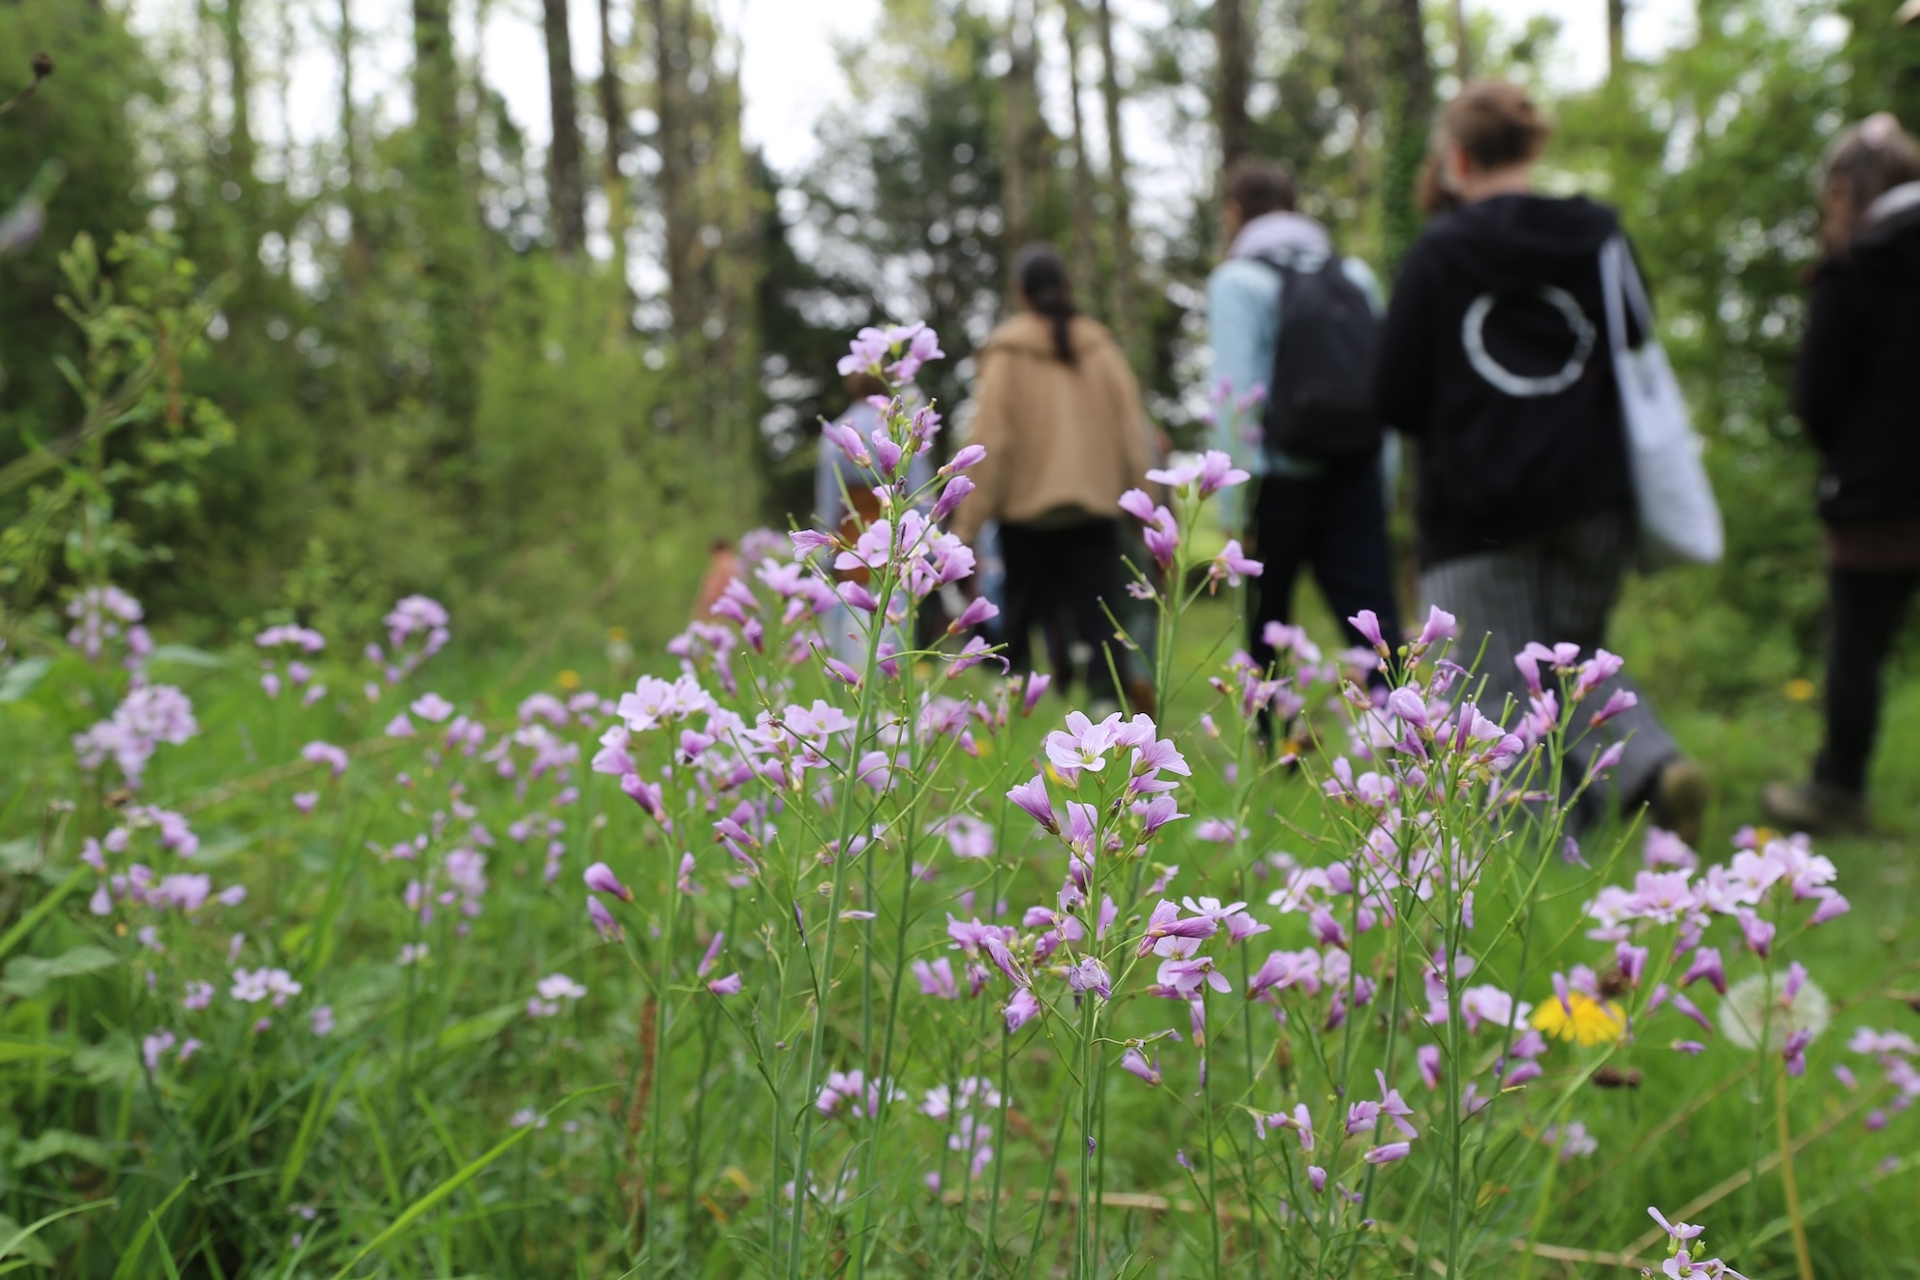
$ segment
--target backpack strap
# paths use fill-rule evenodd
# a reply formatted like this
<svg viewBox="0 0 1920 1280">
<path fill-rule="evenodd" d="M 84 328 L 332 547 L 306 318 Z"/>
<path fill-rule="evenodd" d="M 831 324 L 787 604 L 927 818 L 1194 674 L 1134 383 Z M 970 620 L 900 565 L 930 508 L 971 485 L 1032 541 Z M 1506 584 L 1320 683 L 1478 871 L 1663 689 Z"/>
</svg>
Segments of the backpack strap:
<svg viewBox="0 0 1920 1280">
<path fill-rule="evenodd" d="M 1341 263 L 1341 255 L 1330 248 L 1324 251 L 1288 251 L 1271 255 L 1254 255 L 1242 260 L 1256 262 L 1266 266 L 1285 277 L 1289 274 L 1318 274 Z"/>
</svg>

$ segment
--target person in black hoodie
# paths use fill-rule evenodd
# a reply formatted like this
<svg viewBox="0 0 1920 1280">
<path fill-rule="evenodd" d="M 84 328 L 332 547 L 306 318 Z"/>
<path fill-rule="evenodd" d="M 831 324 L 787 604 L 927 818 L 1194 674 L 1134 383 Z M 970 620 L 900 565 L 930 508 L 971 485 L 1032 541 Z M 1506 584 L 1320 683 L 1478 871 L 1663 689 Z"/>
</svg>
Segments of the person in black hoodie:
<svg viewBox="0 0 1920 1280">
<path fill-rule="evenodd" d="M 1429 602 L 1458 616 L 1468 656 L 1488 637 L 1483 671 L 1489 711 L 1510 695 L 1523 712 L 1532 690 L 1513 659 L 1528 642 L 1577 644 L 1584 660 L 1598 650 L 1637 536 L 1625 435 L 1607 339 L 1599 250 L 1621 231 L 1614 210 L 1583 197 L 1550 198 L 1531 191 L 1531 170 L 1550 129 L 1522 89 L 1490 80 L 1469 85 L 1443 110 L 1422 184 L 1423 202 L 1435 217 L 1400 266 L 1379 350 L 1375 396 L 1382 418 L 1417 444 L 1417 519 L 1422 592 Z M 1651 804 L 1653 821 L 1694 842 L 1707 797 L 1704 776 L 1680 751 L 1643 700 L 1583 744 L 1589 754 L 1611 740 L 1627 739 L 1613 782 L 1625 811 Z M 1595 709 L 1617 689 L 1639 695 L 1618 676 L 1592 698 Z M 1592 794 L 1581 818 L 1597 817 Z"/>
<path fill-rule="evenodd" d="M 1818 510 L 1826 529 L 1830 600 L 1825 704 L 1826 740 L 1808 782 L 1769 784 L 1762 804 L 1774 822 L 1813 833 L 1865 827 L 1867 772 L 1879 720 L 1882 670 L 1920 583 L 1920 394 L 1915 394 L 1914 361 L 1920 353 L 1920 144 L 1883 113 L 1843 132 L 1827 154 L 1822 181 L 1823 258 L 1816 269 L 1795 387 L 1795 409 L 1822 458 Z"/>
</svg>

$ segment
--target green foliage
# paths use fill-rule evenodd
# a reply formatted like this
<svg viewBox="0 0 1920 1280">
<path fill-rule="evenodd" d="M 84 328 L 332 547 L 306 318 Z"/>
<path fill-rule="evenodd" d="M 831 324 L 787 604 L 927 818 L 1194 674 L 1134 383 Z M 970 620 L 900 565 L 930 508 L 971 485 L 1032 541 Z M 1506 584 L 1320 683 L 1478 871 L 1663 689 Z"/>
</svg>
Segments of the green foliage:
<svg viewBox="0 0 1920 1280">
<path fill-rule="evenodd" d="M 979 344 L 1002 315 L 1010 257 L 1019 247 L 1005 244 L 1004 75 L 999 23 L 970 0 L 922 0 L 894 5 L 893 20 L 850 60 L 857 100 L 825 121 L 820 160 L 800 184 L 806 224 L 833 248 L 819 257 L 823 288 L 812 306 L 842 331 L 867 320 L 922 320 L 957 343 Z M 1032 193 L 1034 239 L 1058 238 L 1064 231 L 1065 199 L 1056 184 Z M 953 366 L 929 368 L 925 392 L 951 409 L 963 401 L 967 387 Z M 828 369 L 803 371 L 813 377 L 834 378 Z M 1050 155 L 1055 142 L 1048 136 L 1043 149 Z M 1040 173 L 1061 173 L 1045 163 Z"/>
<path fill-rule="evenodd" d="M 1803 274 L 1816 253 L 1814 194 L 1819 153 L 1843 116 L 1844 64 L 1806 35 L 1831 8 L 1820 0 L 1804 0 L 1791 6 L 1731 0 L 1708 8 L 1698 41 L 1561 107 L 1561 128 L 1550 153 L 1556 185 L 1588 189 L 1617 202 L 1654 289 L 1663 338 L 1689 393 L 1727 523 L 1729 552 L 1721 567 L 1661 575 L 1635 584 L 1622 619 L 1623 632 L 1642 644 L 1659 693 L 1718 703 L 1774 696 L 1787 679 L 1811 674 L 1816 667 L 1823 585 L 1811 487 L 1818 465 L 1791 415 L 1788 386 L 1803 314 Z"/>
<path fill-rule="evenodd" d="M 0 472 L 0 500 L 19 513 L 0 534 L 0 585 L 17 604 L 30 604 L 57 568 L 82 583 L 97 583 L 171 555 L 164 523 L 192 513 L 198 503 L 197 474 L 208 454 L 231 442 L 234 428 L 215 404 L 185 390 L 185 370 L 205 349 L 205 332 L 223 287 L 200 288 L 193 265 L 179 256 L 177 243 L 168 234 L 120 235 L 102 264 L 91 236 L 82 232 L 60 262 L 70 293 L 57 299 L 58 308 L 85 336 L 83 365 L 56 354 L 53 359 L 84 415 L 78 427 L 55 442 L 28 439 L 35 449 Z"/>
<path fill-rule="evenodd" d="M 156 761 L 141 799 L 186 812 L 204 843 L 189 860 L 156 853 L 146 828 L 135 856 L 251 889 L 240 907 L 96 918 L 80 893 L 34 922 L 0 987 L 0 1217 L 0 1254 L 26 1225 L 69 1211 L 12 1248 L 64 1277 L 219 1274 L 232 1277 L 368 1275 L 758 1275 L 780 1271 L 763 1242 L 785 1203 L 766 1156 L 809 1109 L 796 1081 L 811 1012 L 807 963 L 761 919 L 785 923 L 793 902 L 775 886 L 728 889 L 732 860 L 710 841 L 670 839 L 604 777 L 579 776 L 580 802 L 557 805 L 558 779 L 501 778 L 491 761 L 379 736 L 384 720 L 429 686 L 509 729 L 518 698 L 559 689 L 504 652 L 477 666 L 450 652 L 371 706 L 358 693 L 360 630 L 335 633 L 315 665 L 339 694 L 310 709 L 264 698 L 251 679 L 252 645 L 227 668 L 169 668 L 201 713 L 204 737 Z M 1276 883 L 1190 829 L 1250 798 L 1246 853 L 1280 847 L 1311 863 L 1348 856 L 1353 844 L 1302 768 L 1249 786 L 1223 774 L 1234 755 L 1195 726 L 1203 709 L 1228 723 L 1232 713 L 1195 679 L 1168 710 L 1194 768 L 1162 856 L 1187 866 L 1169 893 L 1245 898 L 1274 931 L 1226 953 L 1235 994 L 1213 999 L 1207 1036 L 1218 1128 L 1206 1144 L 1193 1044 L 1155 1043 L 1166 1078 L 1155 1088 L 1112 1070 L 1099 1147 L 1113 1269 L 1156 1280 L 1210 1273 L 1209 1196 L 1227 1206 L 1228 1274 L 1287 1275 L 1289 1233 L 1259 1205 L 1261 1229 L 1248 1232 L 1237 1182 L 1243 1157 L 1280 1162 L 1285 1131 L 1257 1141 L 1238 1092 L 1272 1112 L 1314 1071 L 1302 1016 L 1283 1028 L 1241 998 L 1248 963 L 1305 935 L 1263 902 Z M 851 1259 L 863 1211 L 875 1222 L 867 1276 L 1047 1272 L 1071 1256 L 1079 1118 L 1062 1145 L 1053 1125 L 1078 1086 L 1047 1057 L 1064 1017 L 1029 1028 L 1002 1077 L 998 1001 L 918 998 L 908 976 L 895 1071 L 912 1094 L 892 1117 L 872 1193 L 818 1209 L 809 1276 Z M 1752 1062 L 1715 1035 L 1699 1059 L 1669 1052 L 1671 1010 L 1609 1060 L 1645 1072 L 1638 1089 L 1600 1090 L 1582 1082 L 1590 1060 L 1557 1043 L 1524 1099 L 1581 1120 L 1603 1145 L 1544 1179 L 1551 1152 L 1518 1138 L 1516 1176 L 1488 1184 L 1465 1273 L 1512 1276 L 1537 1203 L 1549 1204 L 1531 1237 L 1555 1249 L 1622 1249 L 1648 1231 L 1647 1202 L 1672 1209 L 1743 1173 L 1774 1147 L 1744 1087 Z M 1851 1025 L 1904 1026 L 1898 991 L 1916 880 L 1898 841 L 1912 836 L 1912 782 L 1895 787 L 1890 837 L 1824 844 L 1856 906 L 1846 920 L 1785 941 L 1833 994 L 1868 993 L 1818 1039 L 1790 1106 L 1816 1274 L 1894 1275 L 1913 1251 L 1909 1115 L 1876 1134 L 1860 1127 L 1885 1088 L 1845 1045 Z M 66 739 L 90 664 L 69 655 L 21 701 L 0 706 L 0 905 L 11 920 L 47 897 L 82 845 L 126 818 L 76 786 Z M 1000 792 L 1027 776 L 1061 707 L 1048 700 L 1032 720 L 978 736 L 980 757 L 950 756 L 940 784 L 899 798 L 924 808 L 965 800 L 996 819 L 1000 856 L 966 863 L 922 837 L 910 924 L 913 958 L 948 958 L 943 916 L 1053 901 L 1061 852 L 1017 811 L 998 823 Z M 872 927 L 843 922 L 827 1064 L 847 1070 L 876 1051 L 861 1018 L 863 950 L 891 957 L 907 851 L 879 841 L 882 863 L 854 862 L 846 901 L 886 912 Z M 450 839 L 409 860 L 380 853 L 427 830 L 455 793 L 492 833 L 485 909 L 473 919 L 447 908 L 424 926 L 403 905 L 406 881 L 438 872 Z M 1792 1253 L 1777 1172 L 1690 1215 L 1747 1275 L 1790 1275 Z M 970 1182 L 947 1125 L 916 1112 L 926 1087 L 975 1073 L 1005 1084 L 1012 1104 L 989 1171 Z M 1694 710 L 1678 718 L 1684 739 L 1751 781 L 1798 758 L 1804 710 L 1732 720 Z M 601 858 L 618 868 L 637 901 L 616 905 L 643 960 L 657 953 L 647 926 L 678 918 L 680 969 L 666 991 L 620 947 L 597 942 L 582 917 L 580 869 Z M 1534 937 L 1594 954 L 1578 914 L 1591 873 L 1547 860 Z M 1185 618 L 1176 671 L 1211 670 L 1236 618 L 1210 601 Z M 283 966 L 304 988 L 282 1008 L 235 1001 L 232 969 Z M 1148 999 L 1114 1015 L 1115 1041 L 1189 1027 L 1180 1005 Z M 1372 1194 L 1397 1224 L 1421 1212 L 1417 1165 L 1382 1168 Z M 822 1184 L 865 1160 L 845 1114 L 819 1122 Z M 743 971 L 748 994 L 724 1003 L 705 994 L 692 967 L 716 929 L 728 934 L 715 975 Z M 508 831 L 526 814 L 565 822 L 563 875 L 546 884 L 543 846 Z M 526 1015 L 534 982 L 567 972 L 589 993 L 554 1019 Z M 820 842 L 792 832 L 756 852 L 770 875 L 788 860 L 818 878 Z M 1409 1245 L 1370 1238 L 1349 1276 L 1403 1276 Z M 354 745 L 355 758 L 340 780 L 296 760 L 311 737 Z M 1445 1098 L 1402 1080 L 1426 1147 L 1440 1142 Z M 625 681 L 585 646 L 554 652 L 604 693 Z M 1913 752 L 1917 688 L 1897 690 L 1890 755 Z M 145 1071 L 140 1040 L 161 1029 L 207 1042 L 185 1063 L 175 1042 Z M 703 892 L 669 912 L 681 852 L 695 852 Z M 1329 1150 L 1341 1104 L 1303 1091 Z M 677 1012 L 650 1070 L 647 1035 L 662 998 Z M 828 903 L 803 894 L 817 966 Z M 217 984 L 208 1010 L 181 1009 L 186 979 Z M 776 1116 L 760 1070 L 784 1075 L 790 1106 Z M 796 669 L 796 700 L 834 693 L 816 673 Z M 1479 904 L 1483 933 L 1507 918 L 1490 886 Z M 658 1135 L 663 1173 L 649 1189 L 638 1176 Z M 1736 804 L 1715 819 L 1716 848 L 1746 814 Z M 429 942 L 425 966 L 397 967 L 399 947 Z M 1355 1038 L 1382 1033 L 1387 986 Z M 1859 1095 L 1832 1083 L 1836 1061 L 1861 1073 Z M 991 699 L 997 682 L 974 675 L 952 688 Z M 1582 840 L 1602 867 L 1619 832 Z M 1542 970 L 1523 994 L 1538 1006 L 1554 999 Z M 316 814 L 298 815 L 292 794 L 319 791 Z M 309 1015 L 324 1003 L 337 1025 L 320 1037 Z M 590 749 L 597 725 L 556 730 Z M 1703 982 L 1688 991 L 1718 1020 Z M 158 952 L 133 931 L 158 924 Z M 949 1198 L 924 1189 L 937 1170 Z M 47 804 L 78 796 L 70 817 Z M 1433 1038 L 1415 1018 L 1401 1034 Z"/>
<path fill-rule="evenodd" d="M 486 516 L 460 566 L 479 623 L 553 640 L 557 629 L 585 627 L 595 619 L 620 618 L 637 640 L 658 645 L 683 625 L 675 608 L 661 610 L 659 601 L 686 602 L 706 567 L 706 547 L 750 524 L 756 495 L 748 458 L 719 456 L 701 424 L 671 422 L 664 406 L 676 372 L 650 370 L 623 330 L 621 290 L 614 282 L 531 261 L 518 264 L 503 284 L 484 360 L 471 465 L 476 498 Z"/>
<path fill-rule="evenodd" d="M 71 389 L 51 371 L 54 356 L 81 359 L 80 335 L 58 322 L 54 299 L 68 286 L 59 258 L 83 229 L 104 245 L 142 224 L 141 165 L 129 109 L 160 92 L 154 70 L 114 7 L 64 0 L 19 0 L 0 6 L 0 98 L 9 97 L 29 80 L 28 59 L 39 50 L 51 55 L 56 70 L 33 97 L 0 120 L 0 207 L 10 206 L 48 161 L 59 164 L 62 177 L 46 201 L 46 223 L 35 243 L 16 256 L 0 257 L 0 464 L 19 456 L 29 438 L 48 440 L 71 430 L 81 411 Z"/>
</svg>

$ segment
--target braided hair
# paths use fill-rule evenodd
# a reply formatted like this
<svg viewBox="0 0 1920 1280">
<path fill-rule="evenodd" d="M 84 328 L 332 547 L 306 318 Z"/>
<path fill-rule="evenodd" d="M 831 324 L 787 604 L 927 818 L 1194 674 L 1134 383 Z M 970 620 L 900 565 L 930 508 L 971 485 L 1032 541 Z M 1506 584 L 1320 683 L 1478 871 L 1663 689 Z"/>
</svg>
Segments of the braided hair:
<svg viewBox="0 0 1920 1280">
<path fill-rule="evenodd" d="M 1051 321 L 1056 354 L 1062 362 L 1071 365 L 1076 362 L 1070 332 L 1071 322 L 1077 313 L 1064 261 L 1054 248 L 1046 244 L 1035 244 L 1024 249 L 1016 259 L 1015 274 L 1019 291 L 1030 308 Z"/>
</svg>

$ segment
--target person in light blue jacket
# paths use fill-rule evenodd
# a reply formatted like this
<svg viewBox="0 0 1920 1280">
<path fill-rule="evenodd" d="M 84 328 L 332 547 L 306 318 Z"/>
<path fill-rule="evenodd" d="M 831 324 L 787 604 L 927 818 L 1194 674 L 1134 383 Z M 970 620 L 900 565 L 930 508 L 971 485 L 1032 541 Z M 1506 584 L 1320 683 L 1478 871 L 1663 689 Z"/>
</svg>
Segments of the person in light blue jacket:
<svg viewBox="0 0 1920 1280">
<path fill-rule="evenodd" d="M 1336 255 L 1330 234 L 1320 222 L 1295 211 L 1294 181 L 1287 169 L 1267 161 L 1241 161 L 1229 172 L 1223 192 L 1227 255 L 1208 278 L 1207 299 L 1215 410 L 1212 444 L 1256 476 L 1251 512 L 1229 505 L 1223 514 L 1233 532 L 1243 533 L 1264 565 L 1249 615 L 1249 651 L 1264 668 L 1275 655 L 1266 635 L 1270 624 L 1291 622 L 1294 584 L 1303 565 L 1308 565 L 1352 645 L 1371 646 L 1346 619 L 1368 609 L 1376 615 L 1385 641 L 1397 647 L 1401 636 L 1385 524 L 1387 499 L 1397 463 L 1397 441 L 1389 434 L 1383 447 L 1362 456 L 1334 460 L 1290 455 L 1265 439 L 1266 404 L 1289 395 L 1288 387 L 1273 387 L 1288 275 L 1337 267 L 1365 297 L 1376 319 L 1384 310 L 1377 278 L 1361 259 Z M 1295 323 L 1313 321 L 1295 308 Z"/>
</svg>

